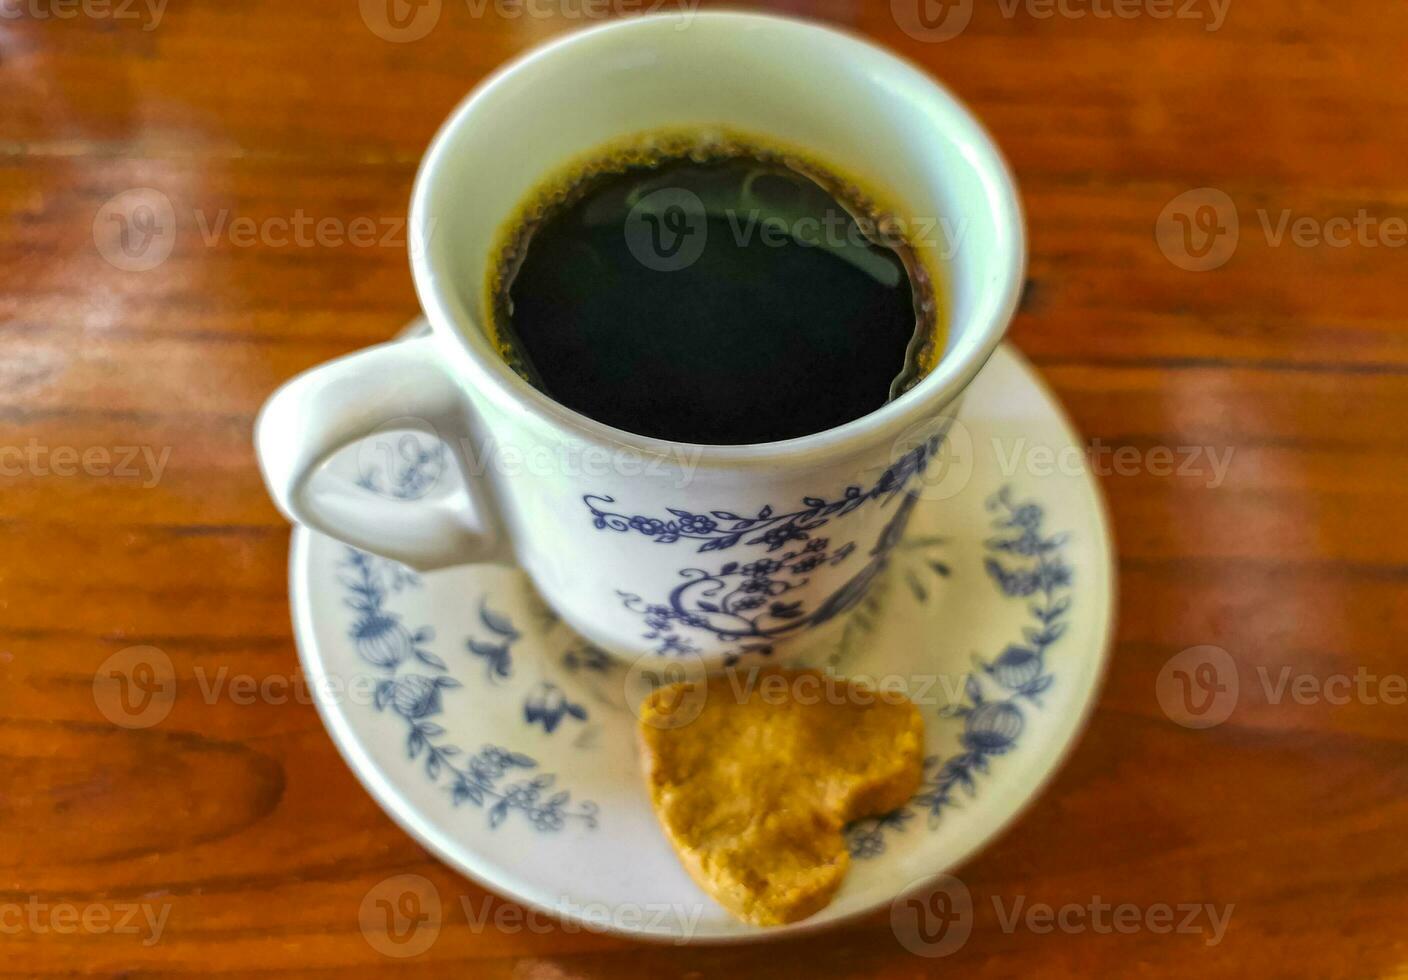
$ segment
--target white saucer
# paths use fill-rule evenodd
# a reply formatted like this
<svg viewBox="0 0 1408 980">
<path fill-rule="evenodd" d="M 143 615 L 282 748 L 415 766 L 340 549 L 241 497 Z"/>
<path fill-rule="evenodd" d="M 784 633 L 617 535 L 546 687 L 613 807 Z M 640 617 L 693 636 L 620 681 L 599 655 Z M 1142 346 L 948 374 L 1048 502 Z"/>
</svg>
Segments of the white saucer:
<svg viewBox="0 0 1408 980">
<path fill-rule="evenodd" d="M 611 662 L 555 620 L 518 570 L 476 565 L 420 576 L 301 528 L 294 531 L 290 575 L 293 616 L 302 662 L 326 725 L 350 766 L 391 817 L 442 859 L 496 892 L 594 928 L 673 941 L 745 941 L 815 930 L 884 905 L 925 879 L 954 868 L 1011 821 L 1051 775 L 1082 728 L 1103 672 L 1111 630 L 1114 584 L 1110 535 L 1098 490 L 1084 466 L 1082 446 L 1048 391 L 1011 347 L 1001 348 L 966 395 L 944 486 L 953 497 L 920 503 L 890 565 L 836 642 L 803 652 L 810 663 L 887 682 L 901 677 L 923 710 L 930 760 L 919 796 L 901 812 L 849 828 L 852 868 L 837 898 L 819 914 L 792 926 L 762 930 L 736 921 L 692 883 L 665 839 L 648 803 L 636 755 L 633 715 L 626 706 L 626 666 Z M 330 464 L 349 478 L 364 478 L 355 449 Z"/>
</svg>

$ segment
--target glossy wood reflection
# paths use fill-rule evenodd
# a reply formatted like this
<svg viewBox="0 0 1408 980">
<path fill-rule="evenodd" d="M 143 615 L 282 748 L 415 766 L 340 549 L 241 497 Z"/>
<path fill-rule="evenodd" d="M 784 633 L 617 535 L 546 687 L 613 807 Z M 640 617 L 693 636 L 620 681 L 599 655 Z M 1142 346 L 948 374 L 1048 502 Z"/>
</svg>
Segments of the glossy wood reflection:
<svg viewBox="0 0 1408 980">
<path fill-rule="evenodd" d="M 977 3 L 961 35 L 938 42 L 902 30 L 903 3 L 789 0 L 769 6 L 862 31 L 924 65 L 976 108 L 1010 158 L 1022 187 L 1031 231 L 1030 283 L 1012 338 L 1035 361 L 1094 447 L 1193 447 L 1227 461 L 1223 472 L 1104 475 L 1121 555 L 1120 628 L 1101 707 L 1068 764 L 1018 823 L 959 872 L 979 900 L 970 941 L 946 960 L 924 961 L 902 949 L 883 914 L 836 932 L 771 948 L 662 948 L 560 928 L 483 928 L 475 916 L 523 912 L 436 863 L 382 814 L 341 762 L 300 685 L 286 606 L 287 528 L 264 496 L 249 444 L 254 413 L 273 387 L 304 368 L 387 337 L 415 313 L 402 222 L 418 156 L 444 115 L 476 81 L 519 50 L 627 4 L 448 2 L 418 40 L 387 40 L 377 4 L 338 0 L 77 4 L 24 0 L 0 20 L 0 613 L 0 976 L 110 975 L 595 977 L 1044 976 L 1390 977 L 1408 972 L 1408 707 L 1356 695 L 1343 704 L 1276 693 L 1278 676 L 1401 676 L 1408 621 L 1408 254 L 1390 221 L 1408 217 L 1408 6 L 1356 0 L 1329 6 L 1273 0 L 1127 5 L 1010 3 Z M 108 657 L 136 643 L 160 647 L 185 692 L 214 671 L 285 682 L 290 696 L 255 703 L 179 696 L 161 725 L 138 731 L 113 726 L 93 697 L 93 674 Z M 1035 903 L 1232 904 L 1226 935 L 1006 929 L 992 896 Z M 1159 709 L 1154 682 L 1169 656 L 1199 643 L 1225 647 L 1239 663 L 1242 699 L 1231 720 L 1205 732 L 1177 727 Z M 451 900 L 436 945 L 417 958 L 388 960 L 362 937 L 358 907 L 380 880 L 422 874 Z M 1155 225 L 1170 200 L 1199 187 L 1229 196 L 1241 227 L 1235 254 L 1215 272 L 1187 272 L 1161 248 Z M 140 273 L 104 258 L 104 204 L 140 187 L 166 195 L 175 221 L 168 259 Z M 144 905 L 166 909 L 159 942 L 127 931 L 32 927 L 32 908 Z M 130 470 L 63 474 L 29 454 L 142 447 Z M 1364 215 L 1347 244 L 1296 244 L 1294 221 L 1321 232 Z M 374 241 L 347 240 L 356 221 L 375 227 Z M 239 222 L 290 232 L 244 237 Z"/>
</svg>

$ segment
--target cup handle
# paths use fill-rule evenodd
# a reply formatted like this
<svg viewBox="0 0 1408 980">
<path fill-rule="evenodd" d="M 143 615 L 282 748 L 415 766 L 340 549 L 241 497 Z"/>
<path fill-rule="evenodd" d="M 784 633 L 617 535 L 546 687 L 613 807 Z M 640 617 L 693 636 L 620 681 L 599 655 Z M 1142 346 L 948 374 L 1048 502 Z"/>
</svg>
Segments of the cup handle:
<svg viewBox="0 0 1408 980">
<path fill-rule="evenodd" d="M 431 335 L 376 346 L 320 365 L 289 381 L 266 401 L 255 424 L 255 444 L 264 479 L 278 508 L 287 518 L 351 545 L 425 571 L 466 563 L 508 560 L 508 544 L 487 481 L 470 466 L 465 454 L 473 408 L 440 361 Z M 448 447 L 462 474 L 465 492 L 431 499 L 394 499 L 345 480 L 323 479 L 315 490 L 312 477 L 335 452 L 402 419 L 426 426 Z"/>
</svg>

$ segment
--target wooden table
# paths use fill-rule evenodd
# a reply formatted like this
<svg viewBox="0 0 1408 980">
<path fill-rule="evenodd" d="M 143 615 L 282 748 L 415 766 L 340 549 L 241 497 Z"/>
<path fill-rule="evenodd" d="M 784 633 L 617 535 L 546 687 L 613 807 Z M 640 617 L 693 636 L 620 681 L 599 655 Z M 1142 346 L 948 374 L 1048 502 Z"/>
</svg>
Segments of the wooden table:
<svg viewBox="0 0 1408 980">
<path fill-rule="evenodd" d="M 418 156 L 444 115 L 474 82 L 508 57 L 613 5 L 447 3 L 420 40 L 389 42 L 372 29 L 378 5 L 347 0 L 4 1 L 0 3 L 0 277 L 0 611 L 0 974 L 24 977 L 59 973 L 510 977 L 1054 976 L 1384 977 L 1408 973 L 1408 712 L 1400 697 L 1408 621 L 1408 250 L 1398 232 L 1408 211 L 1408 6 L 1368 1 L 1235 0 L 1218 15 L 1211 1 L 981 0 L 965 31 L 947 41 L 900 27 L 886 2 L 792 0 L 774 5 L 868 33 L 927 66 L 976 108 L 1009 156 L 1024 192 L 1031 230 L 1030 285 L 1012 337 L 1039 366 L 1090 440 L 1138 450 L 1133 474 L 1104 476 L 1119 543 L 1121 591 L 1118 643 L 1098 711 L 1070 762 L 1019 823 L 959 872 L 979 899 L 972 938 L 947 960 L 920 960 L 897 944 L 884 914 L 828 935 L 775 947 L 676 949 L 563 930 L 477 930 L 454 913 L 430 951 L 406 961 L 385 959 L 358 930 L 359 902 L 383 878 L 411 872 L 477 904 L 485 893 L 435 861 L 384 816 L 341 761 L 306 697 L 201 698 L 195 677 L 249 677 L 276 692 L 298 675 L 286 600 L 287 527 L 266 498 L 250 451 L 251 420 L 267 393 L 301 369 L 385 338 L 416 312 L 400 225 Z M 1234 905 L 1222 942 L 1204 933 L 1004 930 L 988 894 L 1040 904 Z M 1157 677 L 1171 655 L 1203 643 L 1225 648 L 1237 663 L 1241 698 L 1227 722 L 1201 731 L 1178 725 L 1159 707 Z M 114 726 L 94 698 L 93 674 L 112 655 L 139 644 L 169 655 L 179 683 L 170 717 L 146 730 Z M 143 272 L 118 253 L 112 198 L 152 187 L 172 202 L 176 232 L 165 261 Z M 1202 197 L 1170 201 L 1199 187 L 1222 191 L 1241 222 L 1237 249 L 1219 269 L 1188 272 L 1211 248 Z M 1233 453 L 1225 479 L 1160 474 L 1151 449 L 1188 445 Z M 284 239 L 277 228 L 302 216 L 341 227 L 372 218 L 379 244 Z M 159 941 L 140 919 L 120 929 L 129 906 L 162 916 Z"/>
</svg>

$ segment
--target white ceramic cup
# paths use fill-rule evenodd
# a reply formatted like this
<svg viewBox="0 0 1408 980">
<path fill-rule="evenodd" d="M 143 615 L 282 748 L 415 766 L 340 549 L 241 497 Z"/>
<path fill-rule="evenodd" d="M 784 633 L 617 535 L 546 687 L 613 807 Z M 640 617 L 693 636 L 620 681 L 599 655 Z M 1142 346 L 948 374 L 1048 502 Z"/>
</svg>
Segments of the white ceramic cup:
<svg viewBox="0 0 1408 980">
<path fill-rule="evenodd" d="M 374 347 L 315 368 L 285 385 L 265 404 L 255 431 L 259 458 L 274 501 L 290 519 L 357 547 L 426 570 L 470 562 L 503 561 L 519 564 L 558 613 L 587 639 L 620 656 L 692 653 L 713 664 L 839 623 L 886 563 L 962 393 L 997 346 L 1015 310 L 1023 281 L 1025 243 L 1019 202 L 1009 171 L 984 130 L 954 97 L 908 62 L 853 36 L 797 20 L 731 12 L 629 19 L 567 36 L 522 56 L 479 86 L 446 121 L 425 155 L 414 189 L 410 221 L 414 281 L 432 330 L 428 336 Z M 809 151 L 811 157 L 884 190 L 905 215 L 940 218 L 951 233 L 919 246 L 952 252 L 924 257 L 941 271 L 948 324 L 943 359 L 915 388 L 869 415 L 827 431 L 759 446 L 687 446 L 627 433 L 571 411 L 524 382 L 497 354 L 486 333 L 485 276 L 501 231 L 525 199 L 567 162 L 624 137 L 694 127 L 724 127 Z M 391 443 L 407 450 L 402 487 L 335 485 L 313 475 L 339 448 L 398 425 L 434 433 L 459 463 L 467 490 L 444 494 L 417 492 L 439 458 L 414 439 Z M 484 465 L 512 457 L 520 466 Z"/>
</svg>

